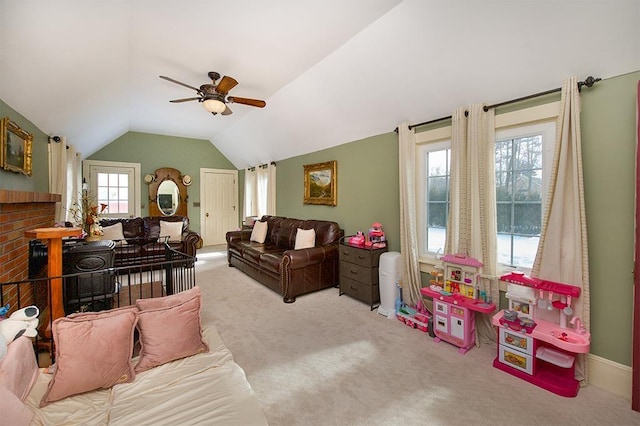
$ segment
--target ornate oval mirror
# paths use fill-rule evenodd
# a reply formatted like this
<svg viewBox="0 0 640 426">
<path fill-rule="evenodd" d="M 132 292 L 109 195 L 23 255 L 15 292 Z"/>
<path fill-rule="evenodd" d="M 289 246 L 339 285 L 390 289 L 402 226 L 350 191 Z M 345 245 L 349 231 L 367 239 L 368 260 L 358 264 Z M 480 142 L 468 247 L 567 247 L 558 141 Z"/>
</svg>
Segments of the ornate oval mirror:
<svg viewBox="0 0 640 426">
<path fill-rule="evenodd" d="M 182 180 L 183 177 L 178 169 L 166 167 L 157 169 L 153 175 L 145 176 L 145 183 L 149 183 L 149 216 L 187 216 L 187 205 L 188 198 L 187 191 L 187 187 Z"/>
<path fill-rule="evenodd" d="M 177 184 L 172 180 L 163 180 L 160 184 L 157 191 L 157 204 L 160 211 L 164 216 L 169 216 L 174 215 L 178 208 L 180 203 L 179 192 Z"/>
</svg>

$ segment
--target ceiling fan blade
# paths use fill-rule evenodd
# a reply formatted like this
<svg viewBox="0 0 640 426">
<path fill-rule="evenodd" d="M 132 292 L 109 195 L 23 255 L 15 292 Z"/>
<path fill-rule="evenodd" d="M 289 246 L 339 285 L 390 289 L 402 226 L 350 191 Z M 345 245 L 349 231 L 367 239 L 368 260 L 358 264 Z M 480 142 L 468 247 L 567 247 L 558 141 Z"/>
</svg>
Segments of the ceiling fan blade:
<svg viewBox="0 0 640 426">
<path fill-rule="evenodd" d="M 217 85 L 216 87 L 216 91 L 224 96 L 234 87 L 239 83 L 234 79 L 232 77 L 224 76 L 221 80 Z"/>
<path fill-rule="evenodd" d="M 226 105 L 226 109 L 220 114 L 224 115 L 228 115 L 232 114 L 232 110 L 227 106 L 229 105 Z"/>
<path fill-rule="evenodd" d="M 199 94 L 203 94 L 202 93 L 200 89 L 181 82 L 173 79 L 169 77 L 163 76 L 158 76 L 161 78 L 165 80 L 169 81 L 173 83 L 178 84 L 187 88 L 189 88 L 195 91 Z"/>
<path fill-rule="evenodd" d="M 170 102 L 175 103 L 185 102 L 188 101 L 199 100 L 202 98 L 198 97 L 194 97 L 192 98 L 187 98 L 172 100 L 170 100 Z"/>
<path fill-rule="evenodd" d="M 266 102 L 262 100 L 238 97 L 230 96 L 227 98 L 229 102 L 231 102 L 248 105 L 256 107 L 262 108 L 266 106 Z"/>
</svg>

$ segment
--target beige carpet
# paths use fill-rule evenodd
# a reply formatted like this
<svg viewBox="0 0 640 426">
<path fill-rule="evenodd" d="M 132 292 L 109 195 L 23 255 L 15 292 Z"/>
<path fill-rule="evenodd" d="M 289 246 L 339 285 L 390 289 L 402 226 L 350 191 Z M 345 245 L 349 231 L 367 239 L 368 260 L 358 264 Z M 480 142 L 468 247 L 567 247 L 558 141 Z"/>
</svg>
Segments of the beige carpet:
<svg viewBox="0 0 640 426">
<path fill-rule="evenodd" d="M 233 268 L 226 267 L 226 254 L 206 249 L 198 253 L 197 282 L 204 294 L 203 321 L 215 324 L 238 364 L 244 369 L 271 425 L 605 425 L 640 425 L 640 414 L 631 410 L 629 401 L 593 386 L 582 388 L 576 398 L 561 397 L 491 367 L 496 353 L 495 345 L 484 345 L 461 356 L 455 347 L 444 342 L 436 343 L 428 335 L 371 311 L 366 305 L 330 289 L 300 297 L 294 304 L 284 304 L 280 296 Z"/>
</svg>

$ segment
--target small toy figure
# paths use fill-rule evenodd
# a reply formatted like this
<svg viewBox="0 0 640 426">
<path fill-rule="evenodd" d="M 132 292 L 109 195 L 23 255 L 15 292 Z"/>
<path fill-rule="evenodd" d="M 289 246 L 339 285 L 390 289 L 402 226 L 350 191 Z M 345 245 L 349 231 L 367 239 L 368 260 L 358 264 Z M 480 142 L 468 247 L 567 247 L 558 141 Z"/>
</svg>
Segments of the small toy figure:
<svg viewBox="0 0 640 426">
<path fill-rule="evenodd" d="M 349 242 L 350 245 L 361 246 L 365 245 L 365 237 L 363 232 L 362 231 L 358 231 L 356 235 L 352 237 L 350 237 Z"/>
<path fill-rule="evenodd" d="M 369 228 L 368 240 L 366 244 L 368 246 L 372 246 L 375 248 L 381 248 L 386 247 L 386 240 L 384 231 L 382 230 L 382 226 L 380 222 L 376 222 L 372 224 L 370 230 Z"/>
<path fill-rule="evenodd" d="M 0 307 L 0 319 L 4 319 L 4 318 L 9 311 L 10 307 L 10 305 L 9 303 L 2 307 Z"/>
<path fill-rule="evenodd" d="M 40 312 L 36 306 L 29 306 L 15 312 L 8 318 L 3 319 L 0 323 L 0 359 L 2 359 L 6 353 L 7 347 L 12 342 L 19 337 L 23 335 L 29 337 L 33 337 L 37 336 L 37 327 L 39 323 L 38 316 Z"/>
</svg>

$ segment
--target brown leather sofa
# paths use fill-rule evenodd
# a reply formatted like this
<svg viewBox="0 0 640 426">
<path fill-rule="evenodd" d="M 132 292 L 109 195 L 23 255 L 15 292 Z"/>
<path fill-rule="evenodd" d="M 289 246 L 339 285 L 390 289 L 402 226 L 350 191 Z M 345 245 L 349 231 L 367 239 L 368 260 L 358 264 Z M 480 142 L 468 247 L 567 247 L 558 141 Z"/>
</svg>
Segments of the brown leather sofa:
<svg viewBox="0 0 640 426">
<path fill-rule="evenodd" d="M 338 244 L 344 233 L 337 223 L 329 221 L 296 219 L 274 216 L 263 216 L 261 221 L 266 221 L 268 225 L 266 240 L 263 244 L 250 241 L 252 230 L 231 231 L 226 234 L 229 266 L 236 267 L 263 284 L 282 295 L 285 303 L 294 303 L 297 296 L 338 285 L 339 273 Z M 304 229 L 314 229 L 316 234 L 315 247 L 294 250 L 297 228 Z"/>
<path fill-rule="evenodd" d="M 118 222 L 122 223 L 123 233 L 126 244 L 116 239 L 115 258 L 115 266 L 120 267 L 162 262 L 166 260 L 165 240 L 160 238 L 160 221 L 177 222 L 182 222 L 182 236 L 181 241 L 167 241 L 168 245 L 173 249 L 193 257 L 196 257 L 196 247 L 200 240 L 200 235 L 189 229 L 189 218 L 181 216 L 169 216 L 165 217 L 146 217 L 103 219 L 99 222 L 102 227 L 114 225 Z"/>
</svg>

